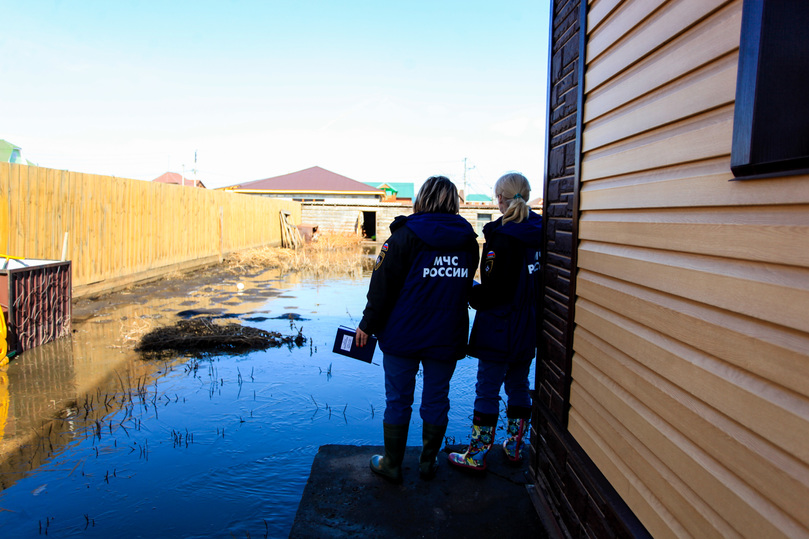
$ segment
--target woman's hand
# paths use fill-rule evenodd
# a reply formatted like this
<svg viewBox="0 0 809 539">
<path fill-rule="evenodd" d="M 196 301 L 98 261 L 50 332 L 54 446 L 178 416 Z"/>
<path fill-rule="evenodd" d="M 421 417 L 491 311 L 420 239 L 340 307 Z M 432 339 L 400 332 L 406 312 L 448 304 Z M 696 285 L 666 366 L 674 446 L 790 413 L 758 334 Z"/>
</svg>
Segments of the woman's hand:
<svg viewBox="0 0 809 539">
<path fill-rule="evenodd" d="M 357 347 L 362 348 L 367 344 L 368 340 L 368 334 L 366 333 L 358 327 L 356 330 L 355 338 Z"/>
</svg>

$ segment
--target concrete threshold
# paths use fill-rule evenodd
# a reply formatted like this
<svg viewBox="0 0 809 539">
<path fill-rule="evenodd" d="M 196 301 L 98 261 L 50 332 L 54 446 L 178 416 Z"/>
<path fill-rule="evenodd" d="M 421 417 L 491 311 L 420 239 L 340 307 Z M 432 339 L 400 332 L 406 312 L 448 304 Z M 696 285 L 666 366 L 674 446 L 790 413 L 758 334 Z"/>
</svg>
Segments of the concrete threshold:
<svg viewBox="0 0 809 539">
<path fill-rule="evenodd" d="M 529 495 L 530 480 L 527 458 L 519 466 L 509 463 L 500 447 L 494 446 L 487 458 L 487 471 L 481 474 L 449 466 L 447 456 L 450 451 L 462 451 L 466 446 L 448 446 L 439 455 L 440 468 L 432 481 L 421 480 L 417 471 L 421 447 L 408 447 L 403 467 L 404 484 L 395 485 L 372 473 L 369 467 L 370 456 L 384 452 L 382 447 L 366 446 L 324 445 L 320 447 L 313 464 L 290 534 L 291 538 L 383 537 L 388 538 L 478 538 L 483 537 L 540 538 L 548 537 Z"/>
</svg>

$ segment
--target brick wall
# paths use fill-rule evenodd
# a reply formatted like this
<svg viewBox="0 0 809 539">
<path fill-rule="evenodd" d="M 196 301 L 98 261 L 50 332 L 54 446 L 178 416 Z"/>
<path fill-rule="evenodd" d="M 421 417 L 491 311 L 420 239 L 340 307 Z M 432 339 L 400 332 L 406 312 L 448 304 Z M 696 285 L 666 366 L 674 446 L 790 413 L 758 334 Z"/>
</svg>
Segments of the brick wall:
<svg viewBox="0 0 809 539">
<path fill-rule="evenodd" d="M 554 11 L 549 93 L 549 135 L 544 209 L 546 238 L 544 272 L 545 290 L 543 302 L 544 318 L 541 334 L 541 350 L 537 373 L 537 387 L 540 402 L 564 425 L 566 424 L 569 384 L 570 359 L 568 351 L 572 330 L 572 298 L 574 294 L 573 269 L 575 265 L 575 251 L 574 230 L 577 212 L 575 208 L 577 183 L 576 166 L 577 143 L 576 139 L 578 92 L 579 0 L 569 0 L 565 2 L 558 1 Z"/>
<path fill-rule="evenodd" d="M 649 537 L 645 529 L 567 430 L 573 348 L 576 253 L 578 241 L 578 212 L 580 116 L 580 64 L 582 13 L 580 0 L 554 0 L 551 27 L 548 110 L 549 121 L 546 154 L 545 198 L 543 207 L 545 238 L 543 255 L 544 289 L 542 304 L 543 312 L 536 376 L 536 394 L 531 433 L 531 472 L 534 478 L 534 497 L 537 508 L 551 535 L 565 535 L 576 538 Z"/>
</svg>

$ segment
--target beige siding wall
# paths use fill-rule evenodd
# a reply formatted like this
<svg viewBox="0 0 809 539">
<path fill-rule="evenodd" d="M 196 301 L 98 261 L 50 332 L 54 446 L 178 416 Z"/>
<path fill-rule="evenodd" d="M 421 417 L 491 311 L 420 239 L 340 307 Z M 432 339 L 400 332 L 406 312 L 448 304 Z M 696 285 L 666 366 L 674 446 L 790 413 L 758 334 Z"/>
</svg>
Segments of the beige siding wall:
<svg viewBox="0 0 809 539">
<path fill-rule="evenodd" d="M 731 182 L 730 157 L 742 1 L 694 0 L 595 1 L 590 3 L 586 70 L 575 337 L 569 430 L 655 537 L 804 537 L 809 534 L 809 176 Z"/>
<path fill-rule="evenodd" d="M 412 206 L 404 206 L 400 204 L 387 204 L 383 203 L 370 205 L 322 203 L 303 203 L 302 215 L 303 223 L 310 225 L 317 225 L 322 232 L 352 233 L 356 231 L 357 224 L 359 215 L 363 212 L 372 212 L 376 214 L 376 229 L 378 240 L 384 240 L 389 234 L 389 225 L 397 215 L 409 215 L 412 211 Z"/>
<path fill-rule="evenodd" d="M 485 224 L 489 222 L 494 221 L 500 217 L 501 213 L 497 207 L 488 205 L 461 206 L 459 214 L 467 220 L 472 226 L 475 231 L 478 235 L 478 241 L 483 243 L 483 234 L 482 229 Z M 488 214 L 488 219 L 482 217 Z M 538 213 L 540 212 L 535 208 Z"/>
<path fill-rule="evenodd" d="M 35 259 L 61 259 L 64 235 L 68 234 L 67 259 L 71 260 L 74 296 L 107 291 L 139 281 L 218 260 L 221 255 L 240 249 L 280 243 L 280 209 L 291 212 L 294 222 L 300 223 L 300 204 L 289 201 L 128 179 L 0 163 L 0 254 Z"/>
<path fill-rule="evenodd" d="M 374 212 L 376 216 L 376 233 L 378 241 L 383 241 L 389 237 L 390 233 L 389 226 L 397 216 L 413 214 L 413 205 L 392 204 L 366 205 L 318 203 L 302 203 L 302 215 L 303 223 L 309 225 L 317 225 L 322 232 L 350 233 L 355 231 L 358 217 L 361 212 Z M 464 206 L 460 208 L 459 214 L 467 220 L 478 233 L 481 242 L 483 232 L 479 230 L 486 221 L 479 220 L 479 215 L 487 213 L 492 221 L 497 219 L 501 214 L 495 206 Z"/>
</svg>

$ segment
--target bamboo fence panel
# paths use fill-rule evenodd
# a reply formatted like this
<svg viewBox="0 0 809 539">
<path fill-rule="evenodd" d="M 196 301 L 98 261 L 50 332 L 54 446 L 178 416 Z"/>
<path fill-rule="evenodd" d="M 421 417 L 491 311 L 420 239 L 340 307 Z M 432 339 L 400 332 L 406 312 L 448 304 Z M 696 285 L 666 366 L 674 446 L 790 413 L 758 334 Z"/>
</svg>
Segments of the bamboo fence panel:
<svg viewBox="0 0 809 539">
<path fill-rule="evenodd" d="M 0 254 L 36 259 L 60 260 L 67 233 L 66 259 L 72 262 L 73 293 L 75 297 L 108 291 L 171 272 L 215 262 L 228 253 L 242 249 L 281 243 L 281 211 L 289 212 L 294 223 L 300 223 L 301 207 L 297 202 L 228 192 L 184 187 L 113 177 L 5 163 L 0 163 Z"/>
</svg>

